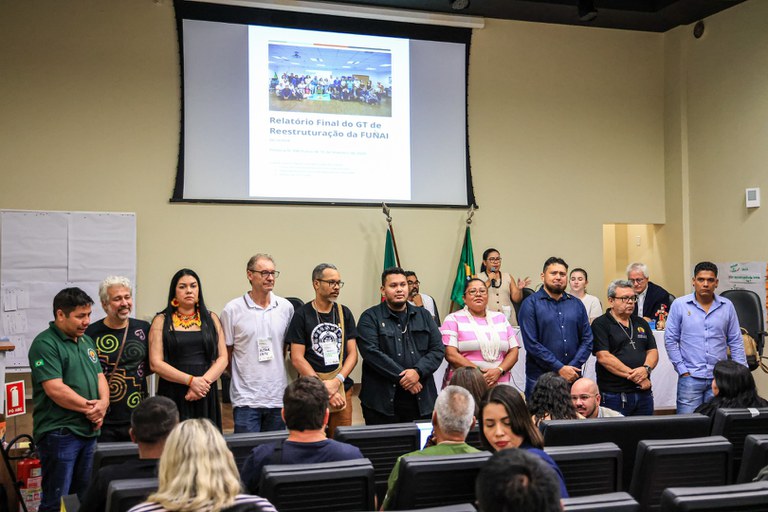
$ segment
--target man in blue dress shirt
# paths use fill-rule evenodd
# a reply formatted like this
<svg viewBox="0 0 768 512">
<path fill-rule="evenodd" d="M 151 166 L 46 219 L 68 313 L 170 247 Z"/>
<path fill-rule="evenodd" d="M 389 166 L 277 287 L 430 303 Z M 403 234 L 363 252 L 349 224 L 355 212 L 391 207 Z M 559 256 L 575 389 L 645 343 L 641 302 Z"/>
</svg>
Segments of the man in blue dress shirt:
<svg viewBox="0 0 768 512">
<path fill-rule="evenodd" d="M 669 358 L 679 376 L 677 390 L 677 414 L 693 412 L 701 404 L 713 398 L 712 384 L 714 364 L 727 358 L 727 349 L 730 348 L 732 360 L 746 366 L 746 358 L 738 319 L 733 304 L 727 299 L 716 295 L 715 291 L 718 285 L 718 267 L 712 262 L 700 262 L 695 266 L 693 281 L 694 293 L 678 298 L 672 303 L 666 324 L 665 343 Z"/>
<path fill-rule="evenodd" d="M 581 369 L 591 352 L 593 337 L 585 307 L 580 299 L 564 292 L 568 279 L 568 266 L 562 258 L 551 257 L 544 263 L 542 275 L 543 287 L 523 301 L 518 318 L 526 352 L 526 397 L 529 398 L 538 377 L 544 373 L 554 371 L 571 383 L 581 377 Z"/>
</svg>

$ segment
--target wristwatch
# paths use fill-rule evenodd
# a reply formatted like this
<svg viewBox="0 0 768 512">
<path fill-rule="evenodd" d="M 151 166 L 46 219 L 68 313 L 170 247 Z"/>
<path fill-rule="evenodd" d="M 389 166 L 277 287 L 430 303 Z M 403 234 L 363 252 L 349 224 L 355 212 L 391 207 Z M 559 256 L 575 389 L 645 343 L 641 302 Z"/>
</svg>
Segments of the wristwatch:
<svg viewBox="0 0 768 512">
<path fill-rule="evenodd" d="M 505 373 L 507 373 L 502 366 L 498 366 L 497 369 L 499 369 L 501 373 L 501 376 L 505 375 Z"/>
<path fill-rule="evenodd" d="M 647 371 L 649 378 L 652 372 L 652 368 L 648 365 L 643 365 L 643 366 Z"/>
</svg>

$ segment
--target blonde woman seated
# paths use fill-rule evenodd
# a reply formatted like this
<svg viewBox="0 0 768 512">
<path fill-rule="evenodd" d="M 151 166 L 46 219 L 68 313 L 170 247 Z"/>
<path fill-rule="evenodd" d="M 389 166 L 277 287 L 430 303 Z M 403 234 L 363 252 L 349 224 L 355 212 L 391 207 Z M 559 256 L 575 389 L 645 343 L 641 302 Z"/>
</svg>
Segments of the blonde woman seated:
<svg viewBox="0 0 768 512">
<path fill-rule="evenodd" d="M 476 367 L 482 372 L 488 387 L 493 386 L 500 382 L 504 383 L 510 380 L 509 372 L 516 363 L 518 358 L 519 345 L 513 329 L 504 314 L 488 310 L 488 291 L 482 279 L 474 278 L 466 282 L 464 294 L 465 308 L 450 314 L 445 318 L 441 328 L 443 342 L 446 346 L 445 357 L 451 368 L 446 374 L 446 383 L 450 380 L 453 370 L 463 367 Z"/>
<path fill-rule="evenodd" d="M 257 496 L 240 494 L 241 484 L 233 456 L 217 428 L 207 419 L 189 419 L 176 426 L 167 439 L 159 464 L 158 473 L 159 486 L 157 492 L 149 496 L 147 501 L 130 509 L 130 512 L 168 511 L 189 512 L 225 512 L 229 509 L 240 511 L 269 512 L 277 512 L 269 501 Z"/>
</svg>

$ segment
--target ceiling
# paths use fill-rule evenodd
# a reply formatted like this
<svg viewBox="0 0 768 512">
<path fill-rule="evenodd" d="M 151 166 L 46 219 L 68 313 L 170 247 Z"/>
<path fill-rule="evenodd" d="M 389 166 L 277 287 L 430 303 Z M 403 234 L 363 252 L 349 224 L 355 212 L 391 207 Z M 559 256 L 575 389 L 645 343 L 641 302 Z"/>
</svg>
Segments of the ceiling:
<svg viewBox="0 0 768 512">
<path fill-rule="evenodd" d="M 451 6 L 452 0 L 334 0 L 334 4 L 344 4 L 383 7 L 431 12 L 461 14 L 470 16 L 583 26 L 658 32 L 664 32 L 678 26 L 691 24 L 738 4 L 746 0 L 595 0 L 591 2 L 597 10 L 597 16 L 591 22 L 580 21 L 577 6 L 580 0 L 470 0 L 469 7 L 463 10 L 454 10 Z"/>
</svg>

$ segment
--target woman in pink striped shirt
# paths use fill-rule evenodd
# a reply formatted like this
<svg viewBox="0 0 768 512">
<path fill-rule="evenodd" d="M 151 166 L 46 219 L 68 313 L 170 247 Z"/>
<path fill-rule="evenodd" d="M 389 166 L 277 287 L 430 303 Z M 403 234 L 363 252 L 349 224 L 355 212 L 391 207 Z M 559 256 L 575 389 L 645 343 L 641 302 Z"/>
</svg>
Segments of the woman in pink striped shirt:
<svg viewBox="0 0 768 512">
<path fill-rule="evenodd" d="M 481 370 L 489 387 L 501 382 L 510 382 L 509 372 L 518 360 L 519 345 L 512 327 L 507 320 L 504 314 L 487 310 L 488 292 L 484 282 L 480 279 L 474 278 L 466 282 L 464 294 L 465 308 L 447 315 L 440 329 L 446 349 L 445 357 L 452 369 L 463 367 L 476 367 Z M 446 382 L 450 379 L 451 371 L 446 372 Z"/>
</svg>

